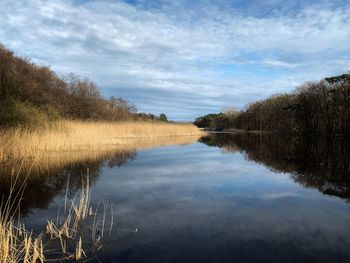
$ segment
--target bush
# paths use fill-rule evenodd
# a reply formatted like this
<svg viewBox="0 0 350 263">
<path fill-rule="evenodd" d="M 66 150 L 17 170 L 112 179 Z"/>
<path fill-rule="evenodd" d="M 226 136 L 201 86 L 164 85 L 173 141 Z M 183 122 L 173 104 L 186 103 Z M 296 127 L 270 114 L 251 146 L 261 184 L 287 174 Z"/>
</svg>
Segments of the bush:
<svg viewBox="0 0 350 263">
<path fill-rule="evenodd" d="M 57 109 L 56 109 L 52 106 L 48 104 L 44 105 L 45 106 L 40 107 L 41 112 L 45 113 L 48 120 L 51 121 L 57 121 L 62 118 L 61 117 Z"/>
<path fill-rule="evenodd" d="M 160 113 L 159 120 L 163 122 L 167 122 L 168 121 L 167 117 L 163 112 L 161 115 Z"/>
<path fill-rule="evenodd" d="M 49 121 L 52 120 L 60 118 L 58 114 L 52 107 L 47 107 L 45 106 L 47 112 L 44 111 L 45 109 L 40 109 L 34 106 L 29 103 L 17 101 L 18 100 L 9 99 L 1 102 L 0 113 L 0 125 L 7 127 L 23 127 L 31 130 L 36 129 L 40 129 L 49 127 Z"/>
</svg>

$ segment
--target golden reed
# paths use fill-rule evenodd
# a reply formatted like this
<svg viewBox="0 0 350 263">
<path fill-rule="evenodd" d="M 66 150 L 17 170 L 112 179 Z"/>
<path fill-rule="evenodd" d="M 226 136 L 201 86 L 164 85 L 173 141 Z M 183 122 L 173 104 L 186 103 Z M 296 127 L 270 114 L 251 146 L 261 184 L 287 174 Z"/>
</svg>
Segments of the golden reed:
<svg viewBox="0 0 350 263">
<path fill-rule="evenodd" d="M 154 147 L 163 145 L 182 144 L 187 144 L 195 142 L 201 136 L 205 134 L 195 126 L 190 124 L 165 123 L 151 122 L 91 122 L 69 121 L 57 122 L 52 129 L 31 131 L 23 129 L 13 129 L 0 131 L 0 166 L 11 166 L 14 162 L 31 165 L 39 167 L 58 167 L 62 165 L 79 161 L 90 160 L 96 159 L 117 152 L 121 152 Z"/>
<path fill-rule="evenodd" d="M 87 256 L 82 247 L 84 236 L 86 243 L 92 247 L 86 247 L 86 249 L 99 250 L 102 246 L 103 233 L 105 232 L 107 209 L 109 209 L 109 204 L 104 201 L 99 210 L 99 204 L 94 210 L 90 204 L 91 188 L 89 178 L 89 173 L 82 180 L 82 186 L 73 199 L 69 200 L 65 199 L 65 206 L 67 202 L 71 204 L 64 209 L 63 215 L 58 214 L 56 220 L 49 220 L 44 230 L 39 233 L 34 234 L 32 230 L 26 229 L 24 225 L 20 223 L 17 214 L 20 210 L 20 204 L 25 187 L 25 182 L 20 182 L 18 186 L 18 177 L 15 177 L 14 183 L 10 189 L 10 193 L 6 199 L 2 199 L 0 206 L 0 263 L 32 263 L 45 262 L 48 256 L 50 261 L 57 262 L 75 261 L 80 263 Z M 113 225 L 113 210 L 111 210 L 111 220 L 109 230 L 109 234 Z M 87 239 L 91 235 L 92 241 Z M 88 227 L 82 228 L 87 223 Z M 14 190 L 19 187 L 19 191 Z M 59 216 L 61 220 L 58 220 Z"/>
</svg>

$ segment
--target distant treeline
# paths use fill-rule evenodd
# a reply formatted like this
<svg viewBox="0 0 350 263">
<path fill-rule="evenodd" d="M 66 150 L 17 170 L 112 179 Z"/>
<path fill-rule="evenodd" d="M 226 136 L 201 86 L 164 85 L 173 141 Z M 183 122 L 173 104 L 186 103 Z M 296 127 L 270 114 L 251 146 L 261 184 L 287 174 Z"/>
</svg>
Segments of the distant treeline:
<svg viewBox="0 0 350 263">
<path fill-rule="evenodd" d="M 28 59 L 16 56 L 13 52 L 7 49 L 0 43 L 0 126 L 16 126 L 20 125 L 35 126 L 39 126 L 49 122 L 60 118 L 80 120 L 102 120 L 106 121 L 129 120 L 154 120 L 167 121 L 166 115 L 162 114 L 159 117 L 152 114 L 141 113 L 137 114 L 137 110 L 135 105 L 122 98 L 111 97 L 107 99 L 103 97 L 95 83 L 87 79 L 83 79 L 71 73 L 66 76 L 59 76 L 47 66 L 40 66 L 33 63 Z"/>
<path fill-rule="evenodd" d="M 312 133 L 325 134 L 350 134 L 350 74 L 343 74 L 343 75 L 327 78 L 318 82 L 308 82 L 296 88 L 293 93 L 276 95 L 250 104 L 242 111 L 230 111 L 226 113 L 211 114 L 197 118 L 195 124 L 200 127 L 212 128 L 217 130 L 234 129 L 265 131 L 284 133 L 308 134 Z"/>
</svg>

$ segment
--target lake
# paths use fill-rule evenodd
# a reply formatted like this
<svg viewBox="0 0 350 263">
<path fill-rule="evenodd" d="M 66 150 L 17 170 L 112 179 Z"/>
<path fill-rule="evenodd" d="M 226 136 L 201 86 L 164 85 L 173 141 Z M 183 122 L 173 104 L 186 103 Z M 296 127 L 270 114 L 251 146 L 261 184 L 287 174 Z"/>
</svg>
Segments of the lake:
<svg viewBox="0 0 350 263">
<path fill-rule="evenodd" d="M 301 137 L 280 136 L 269 134 L 212 134 L 189 144 L 160 146 L 155 148 L 127 151 L 94 161 L 72 163 L 59 169 L 52 169 L 51 176 L 39 176 L 28 180 L 21 207 L 22 220 L 28 229 L 41 230 L 48 220 L 55 219 L 65 200 L 66 190 L 69 181 L 69 197 L 73 196 L 80 186 L 80 180 L 88 171 L 92 185 L 91 204 L 96 205 L 101 199 L 114 208 L 109 211 L 113 214 L 113 225 L 93 261 L 112 262 L 310 262 L 350 262 L 350 143 L 344 138 L 328 138 L 308 139 Z M 1 180 L 0 191 L 6 193 L 8 185 L 6 180 Z"/>
</svg>

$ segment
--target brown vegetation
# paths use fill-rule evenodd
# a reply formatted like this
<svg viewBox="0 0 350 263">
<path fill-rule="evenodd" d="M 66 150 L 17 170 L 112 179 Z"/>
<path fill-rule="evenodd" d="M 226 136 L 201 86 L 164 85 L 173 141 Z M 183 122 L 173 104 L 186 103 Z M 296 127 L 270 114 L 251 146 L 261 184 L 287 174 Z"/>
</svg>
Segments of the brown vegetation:
<svg viewBox="0 0 350 263">
<path fill-rule="evenodd" d="M 85 78 L 78 77 L 77 75 L 71 74 L 64 76 L 59 76 L 47 66 L 41 66 L 31 63 L 29 59 L 19 57 L 9 50 L 0 44 L 0 126 L 7 127 L 15 127 L 19 126 L 34 129 L 49 126 L 52 121 L 60 119 L 99 121 L 142 120 L 167 121 L 166 115 L 162 114 L 159 117 L 152 114 L 141 113 L 137 114 L 135 105 L 122 98 L 117 98 L 113 96 L 109 98 L 104 98 L 96 84 Z"/>
<path fill-rule="evenodd" d="M 5 201 L 0 205 L 0 263 L 15 263 L 19 262 L 32 263 L 43 262 L 47 260 L 55 262 L 69 260 L 80 261 L 86 257 L 86 251 L 89 250 L 93 251 L 101 249 L 103 235 L 106 231 L 110 232 L 113 225 L 113 207 L 106 203 L 93 209 L 90 205 L 90 190 L 89 173 L 82 181 L 82 185 L 81 190 L 76 193 L 75 197 L 71 200 L 65 200 L 64 211 L 62 215 L 58 215 L 56 223 L 52 220 L 47 222 L 46 229 L 40 233 L 34 234 L 25 228 L 24 224 L 16 223 L 15 217 L 18 212 L 21 198 L 19 195 L 25 188 L 23 183 L 20 187 L 20 191 L 12 191 Z M 110 214 L 111 219 L 107 230 L 107 211 L 111 207 Z M 16 189 L 17 177 L 12 187 Z M 88 245 L 83 250 L 83 242 Z M 87 228 L 92 233 L 86 233 Z M 69 201 L 70 205 L 66 206 Z M 67 192 L 69 186 L 67 184 Z"/>
<path fill-rule="evenodd" d="M 41 236 L 33 237 L 32 233 L 25 229 L 24 225 L 17 223 L 16 225 L 14 216 L 16 211 L 19 209 L 19 204 L 17 201 L 21 198 L 21 194 L 23 191 L 24 184 L 19 185 L 19 191 L 14 192 L 12 187 L 7 199 L 0 204 L 0 263 L 13 263 L 22 262 L 29 263 L 44 262 L 43 245 Z"/>
<path fill-rule="evenodd" d="M 198 130 L 196 126 L 189 124 L 161 123 L 145 122 L 89 122 L 65 121 L 56 124 L 56 129 L 51 129 L 30 131 L 18 128 L 16 129 L 3 131 L 0 135 L 0 162 L 5 163 L 11 163 L 12 160 L 21 160 L 25 162 L 27 159 L 31 163 L 35 161 L 42 164 L 49 159 L 53 162 L 46 163 L 59 163 L 70 158 L 75 162 L 74 153 L 79 153 L 78 156 L 85 157 L 96 155 L 99 156 L 104 154 L 109 151 L 143 148 L 147 145 L 167 143 L 177 143 L 176 137 L 187 136 L 191 136 L 187 139 L 179 141 L 195 141 L 204 133 Z M 149 140 L 142 141 L 139 139 L 157 139 L 158 141 L 149 142 Z"/>
<path fill-rule="evenodd" d="M 200 127 L 212 127 L 219 130 L 234 128 L 246 130 L 269 131 L 283 133 L 314 134 L 350 134 L 350 74 L 343 75 L 329 78 L 316 82 L 310 82 L 297 87 L 293 93 L 287 94 L 276 95 L 266 99 L 249 104 L 244 110 L 237 112 L 234 116 L 226 114 L 209 115 L 198 118 L 195 123 Z"/>
</svg>

